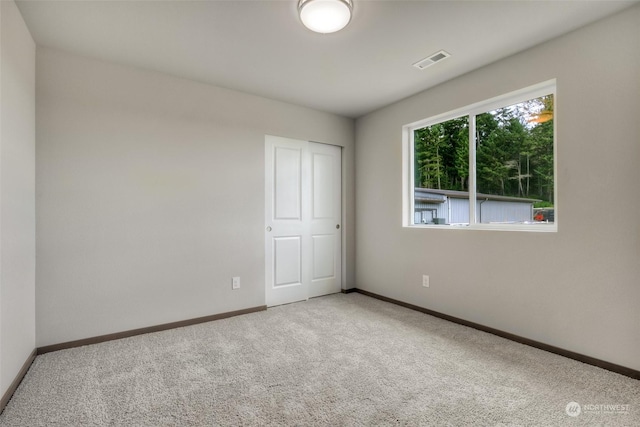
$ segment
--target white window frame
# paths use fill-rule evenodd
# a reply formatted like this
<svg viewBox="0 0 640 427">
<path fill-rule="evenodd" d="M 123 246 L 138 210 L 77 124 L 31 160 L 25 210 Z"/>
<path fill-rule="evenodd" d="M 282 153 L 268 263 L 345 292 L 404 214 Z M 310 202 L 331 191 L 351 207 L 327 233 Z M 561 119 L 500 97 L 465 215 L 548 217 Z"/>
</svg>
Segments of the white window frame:
<svg viewBox="0 0 640 427">
<path fill-rule="evenodd" d="M 403 164 L 403 227 L 454 230 L 486 230 L 507 231 L 558 232 L 558 218 L 557 145 L 557 111 L 556 80 L 552 79 L 529 87 L 460 108 L 403 126 L 402 130 L 403 150 L 402 156 Z M 484 224 L 476 222 L 476 168 L 475 119 L 477 115 L 553 93 L 554 101 L 554 148 L 554 224 Z M 422 128 L 464 116 L 469 117 L 469 225 L 461 226 L 449 226 L 426 224 L 414 224 L 414 218 L 415 203 L 414 198 L 415 191 L 414 156 L 414 139 L 415 131 Z"/>
</svg>

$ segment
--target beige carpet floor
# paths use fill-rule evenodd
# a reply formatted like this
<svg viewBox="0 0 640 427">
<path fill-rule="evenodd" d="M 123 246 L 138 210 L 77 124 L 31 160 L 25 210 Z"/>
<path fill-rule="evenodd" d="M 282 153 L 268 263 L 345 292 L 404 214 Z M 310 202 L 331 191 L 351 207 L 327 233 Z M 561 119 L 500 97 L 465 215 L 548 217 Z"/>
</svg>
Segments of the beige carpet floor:
<svg viewBox="0 0 640 427">
<path fill-rule="evenodd" d="M 275 308 L 263 312 L 38 356 L 0 419 L 1 426 L 170 426 L 283 425 L 372 426 L 413 425 L 492 426 L 515 425 L 539 426 L 584 425 L 640 426 L 640 382 L 629 378 L 358 294 L 339 294 Z M 580 405 L 579 415 L 574 404 L 570 417 L 565 409 L 571 401 Z"/>
</svg>

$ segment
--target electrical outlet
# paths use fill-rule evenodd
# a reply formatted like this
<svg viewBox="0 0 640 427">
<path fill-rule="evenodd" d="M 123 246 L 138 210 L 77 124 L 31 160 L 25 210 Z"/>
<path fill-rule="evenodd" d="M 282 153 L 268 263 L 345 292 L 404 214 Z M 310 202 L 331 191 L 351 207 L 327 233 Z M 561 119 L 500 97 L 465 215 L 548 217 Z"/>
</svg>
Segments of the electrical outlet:
<svg viewBox="0 0 640 427">
<path fill-rule="evenodd" d="M 430 280 L 428 275 L 423 275 L 422 284 L 422 286 L 427 288 L 430 287 Z"/>
<path fill-rule="evenodd" d="M 240 287 L 240 277 L 233 277 L 232 280 L 232 288 L 233 290 L 241 288 Z"/>
</svg>

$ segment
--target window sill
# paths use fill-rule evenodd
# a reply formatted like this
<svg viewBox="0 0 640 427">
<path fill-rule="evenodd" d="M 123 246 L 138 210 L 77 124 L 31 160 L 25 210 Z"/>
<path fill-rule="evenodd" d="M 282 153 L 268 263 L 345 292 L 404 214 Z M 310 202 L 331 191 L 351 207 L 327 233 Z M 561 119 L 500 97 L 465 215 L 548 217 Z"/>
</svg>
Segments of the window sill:
<svg viewBox="0 0 640 427">
<path fill-rule="evenodd" d="M 404 228 L 425 229 L 461 230 L 502 231 L 531 232 L 552 233 L 559 231 L 556 223 L 531 223 L 529 224 L 476 224 L 472 225 L 464 224 L 419 224 L 405 225 Z"/>
</svg>

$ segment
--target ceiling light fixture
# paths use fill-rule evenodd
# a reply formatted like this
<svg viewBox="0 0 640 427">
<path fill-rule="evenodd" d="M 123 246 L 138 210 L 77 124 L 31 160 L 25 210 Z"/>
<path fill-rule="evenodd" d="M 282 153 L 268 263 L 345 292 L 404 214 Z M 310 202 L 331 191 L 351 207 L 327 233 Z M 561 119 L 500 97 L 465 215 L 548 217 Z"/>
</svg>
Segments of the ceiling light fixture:
<svg viewBox="0 0 640 427">
<path fill-rule="evenodd" d="M 301 21 L 307 28 L 315 32 L 326 34 L 336 32 L 344 28 L 350 22 L 352 13 L 353 5 L 352 0 L 299 0 L 298 5 L 298 11 Z"/>
</svg>

